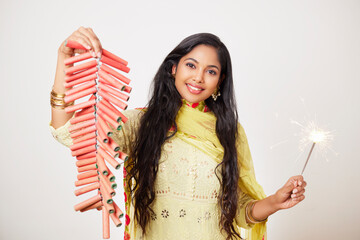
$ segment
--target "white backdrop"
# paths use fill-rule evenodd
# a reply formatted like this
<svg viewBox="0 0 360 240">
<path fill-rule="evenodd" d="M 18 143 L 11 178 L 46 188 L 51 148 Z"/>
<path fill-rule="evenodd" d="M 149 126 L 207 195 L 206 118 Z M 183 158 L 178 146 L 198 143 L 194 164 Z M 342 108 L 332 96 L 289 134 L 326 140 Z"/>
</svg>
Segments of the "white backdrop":
<svg viewBox="0 0 360 240">
<path fill-rule="evenodd" d="M 310 146 L 300 155 L 298 137 L 294 136 L 301 129 L 289 121 L 293 119 L 303 123 L 307 120 L 316 119 L 320 125 L 335 132 L 331 147 L 325 155 L 316 147 L 304 174 L 304 178 L 308 183 L 304 201 L 292 209 L 280 211 L 269 217 L 268 236 L 269 240 L 340 239 L 358 239 L 360 234 L 358 226 L 360 193 L 358 185 L 360 164 L 359 132 L 360 48 L 360 2 L 355 0 L 257 1 L 126 1 L 75 1 L 71 0 L 55 1 L 36 0 L 30 1 L 1 1 L 0 6 L 0 62 L 2 89 L 0 97 L 1 115 L 1 172 L 0 239 L 12 240 L 29 239 L 101 239 L 101 213 L 96 211 L 81 214 L 74 211 L 72 206 L 81 200 L 73 195 L 76 170 L 70 151 L 52 138 L 48 126 L 51 117 L 50 112 L 49 95 L 54 79 L 58 48 L 61 42 L 80 26 L 93 27 L 104 47 L 129 61 L 133 89 L 129 108 L 144 106 L 147 100 L 149 85 L 160 64 L 168 52 L 187 36 L 199 32 L 210 32 L 218 35 L 227 46 L 232 56 L 233 68 L 240 119 L 247 133 L 254 162 L 257 178 L 268 196 L 272 194 L 285 183 L 290 176 L 300 174 Z M 111 226 L 111 239 L 123 239 L 123 227 L 117 228 Z M 116 174 L 119 187 L 122 179 L 120 170 Z M 117 202 L 122 201 L 121 190 L 118 188 Z"/>
</svg>

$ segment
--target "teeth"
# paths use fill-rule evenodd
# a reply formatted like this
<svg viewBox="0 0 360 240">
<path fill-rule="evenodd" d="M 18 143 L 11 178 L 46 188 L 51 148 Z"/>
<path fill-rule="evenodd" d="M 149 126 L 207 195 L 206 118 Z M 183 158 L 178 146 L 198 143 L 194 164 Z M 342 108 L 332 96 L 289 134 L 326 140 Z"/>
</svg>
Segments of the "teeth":
<svg viewBox="0 0 360 240">
<path fill-rule="evenodd" d="M 191 89 L 199 91 L 203 89 L 196 88 L 188 84 L 186 85 L 189 86 Z"/>
</svg>

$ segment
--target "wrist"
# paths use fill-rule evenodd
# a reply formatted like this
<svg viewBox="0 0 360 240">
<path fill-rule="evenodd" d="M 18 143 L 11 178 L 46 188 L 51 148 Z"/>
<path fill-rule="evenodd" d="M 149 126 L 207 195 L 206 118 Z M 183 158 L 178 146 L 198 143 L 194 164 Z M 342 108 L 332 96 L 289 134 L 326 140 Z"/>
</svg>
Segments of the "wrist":
<svg viewBox="0 0 360 240">
<path fill-rule="evenodd" d="M 280 205 L 277 203 L 275 194 L 269 196 L 270 203 L 272 207 L 274 213 L 280 210 L 281 210 Z"/>
</svg>

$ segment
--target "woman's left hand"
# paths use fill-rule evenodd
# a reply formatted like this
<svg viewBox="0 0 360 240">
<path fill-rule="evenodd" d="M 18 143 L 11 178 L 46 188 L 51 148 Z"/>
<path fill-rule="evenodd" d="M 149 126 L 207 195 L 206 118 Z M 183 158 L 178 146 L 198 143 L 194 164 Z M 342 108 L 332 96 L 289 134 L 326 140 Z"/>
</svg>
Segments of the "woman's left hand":
<svg viewBox="0 0 360 240">
<path fill-rule="evenodd" d="M 298 175 L 290 178 L 289 179 L 285 185 L 277 191 L 274 195 L 274 203 L 277 209 L 281 210 L 282 209 L 287 209 L 292 207 L 296 205 L 300 202 L 305 199 L 305 195 L 304 194 L 307 183 L 304 180 L 302 175 Z"/>
</svg>

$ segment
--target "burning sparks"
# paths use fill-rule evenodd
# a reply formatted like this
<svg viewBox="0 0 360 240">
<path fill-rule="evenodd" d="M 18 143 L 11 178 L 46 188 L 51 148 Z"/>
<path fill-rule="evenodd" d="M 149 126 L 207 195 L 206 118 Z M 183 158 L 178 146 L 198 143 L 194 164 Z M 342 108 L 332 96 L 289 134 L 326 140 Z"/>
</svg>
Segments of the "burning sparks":
<svg viewBox="0 0 360 240">
<path fill-rule="evenodd" d="M 300 149 L 303 151 L 308 144 L 311 143 L 312 145 L 303 169 L 301 173 L 301 175 L 302 175 L 310 158 L 310 157 L 315 146 L 315 144 L 319 145 L 319 147 L 322 152 L 329 148 L 329 143 L 333 138 L 333 136 L 330 131 L 325 131 L 317 126 L 313 121 L 308 122 L 307 126 L 305 127 L 298 122 L 293 120 L 291 120 L 291 122 L 300 126 L 302 130 L 301 129 L 301 134 L 302 136 L 300 142 Z"/>
<path fill-rule="evenodd" d="M 335 155 L 339 155 L 330 147 L 330 144 L 333 139 L 333 131 L 328 131 L 316 124 L 316 121 L 308 121 L 305 116 L 303 123 L 291 119 L 290 122 L 300 127 L 300 131 L 295 134 L 294 136 L 299 138 L 299 148 L 301 152 L 298 156 L 295 161 L 297 161 L 302 154 L 309 149 L 309 144 L 311 147 L 304 166 L 302 170 L 301 175 L 302 175 L 313 151 L 316 144 L 316 152 L 320 154 L 328 161 L 326 157 L 328 150 L 331 150 Z M 288 141 L 290 139 L 286 139 L 270 147 L 271 149 Z M 300 99 L 303 103 L 305 108 L 306 108 L 305 104 L 304 99 Z"/>
</svg>

